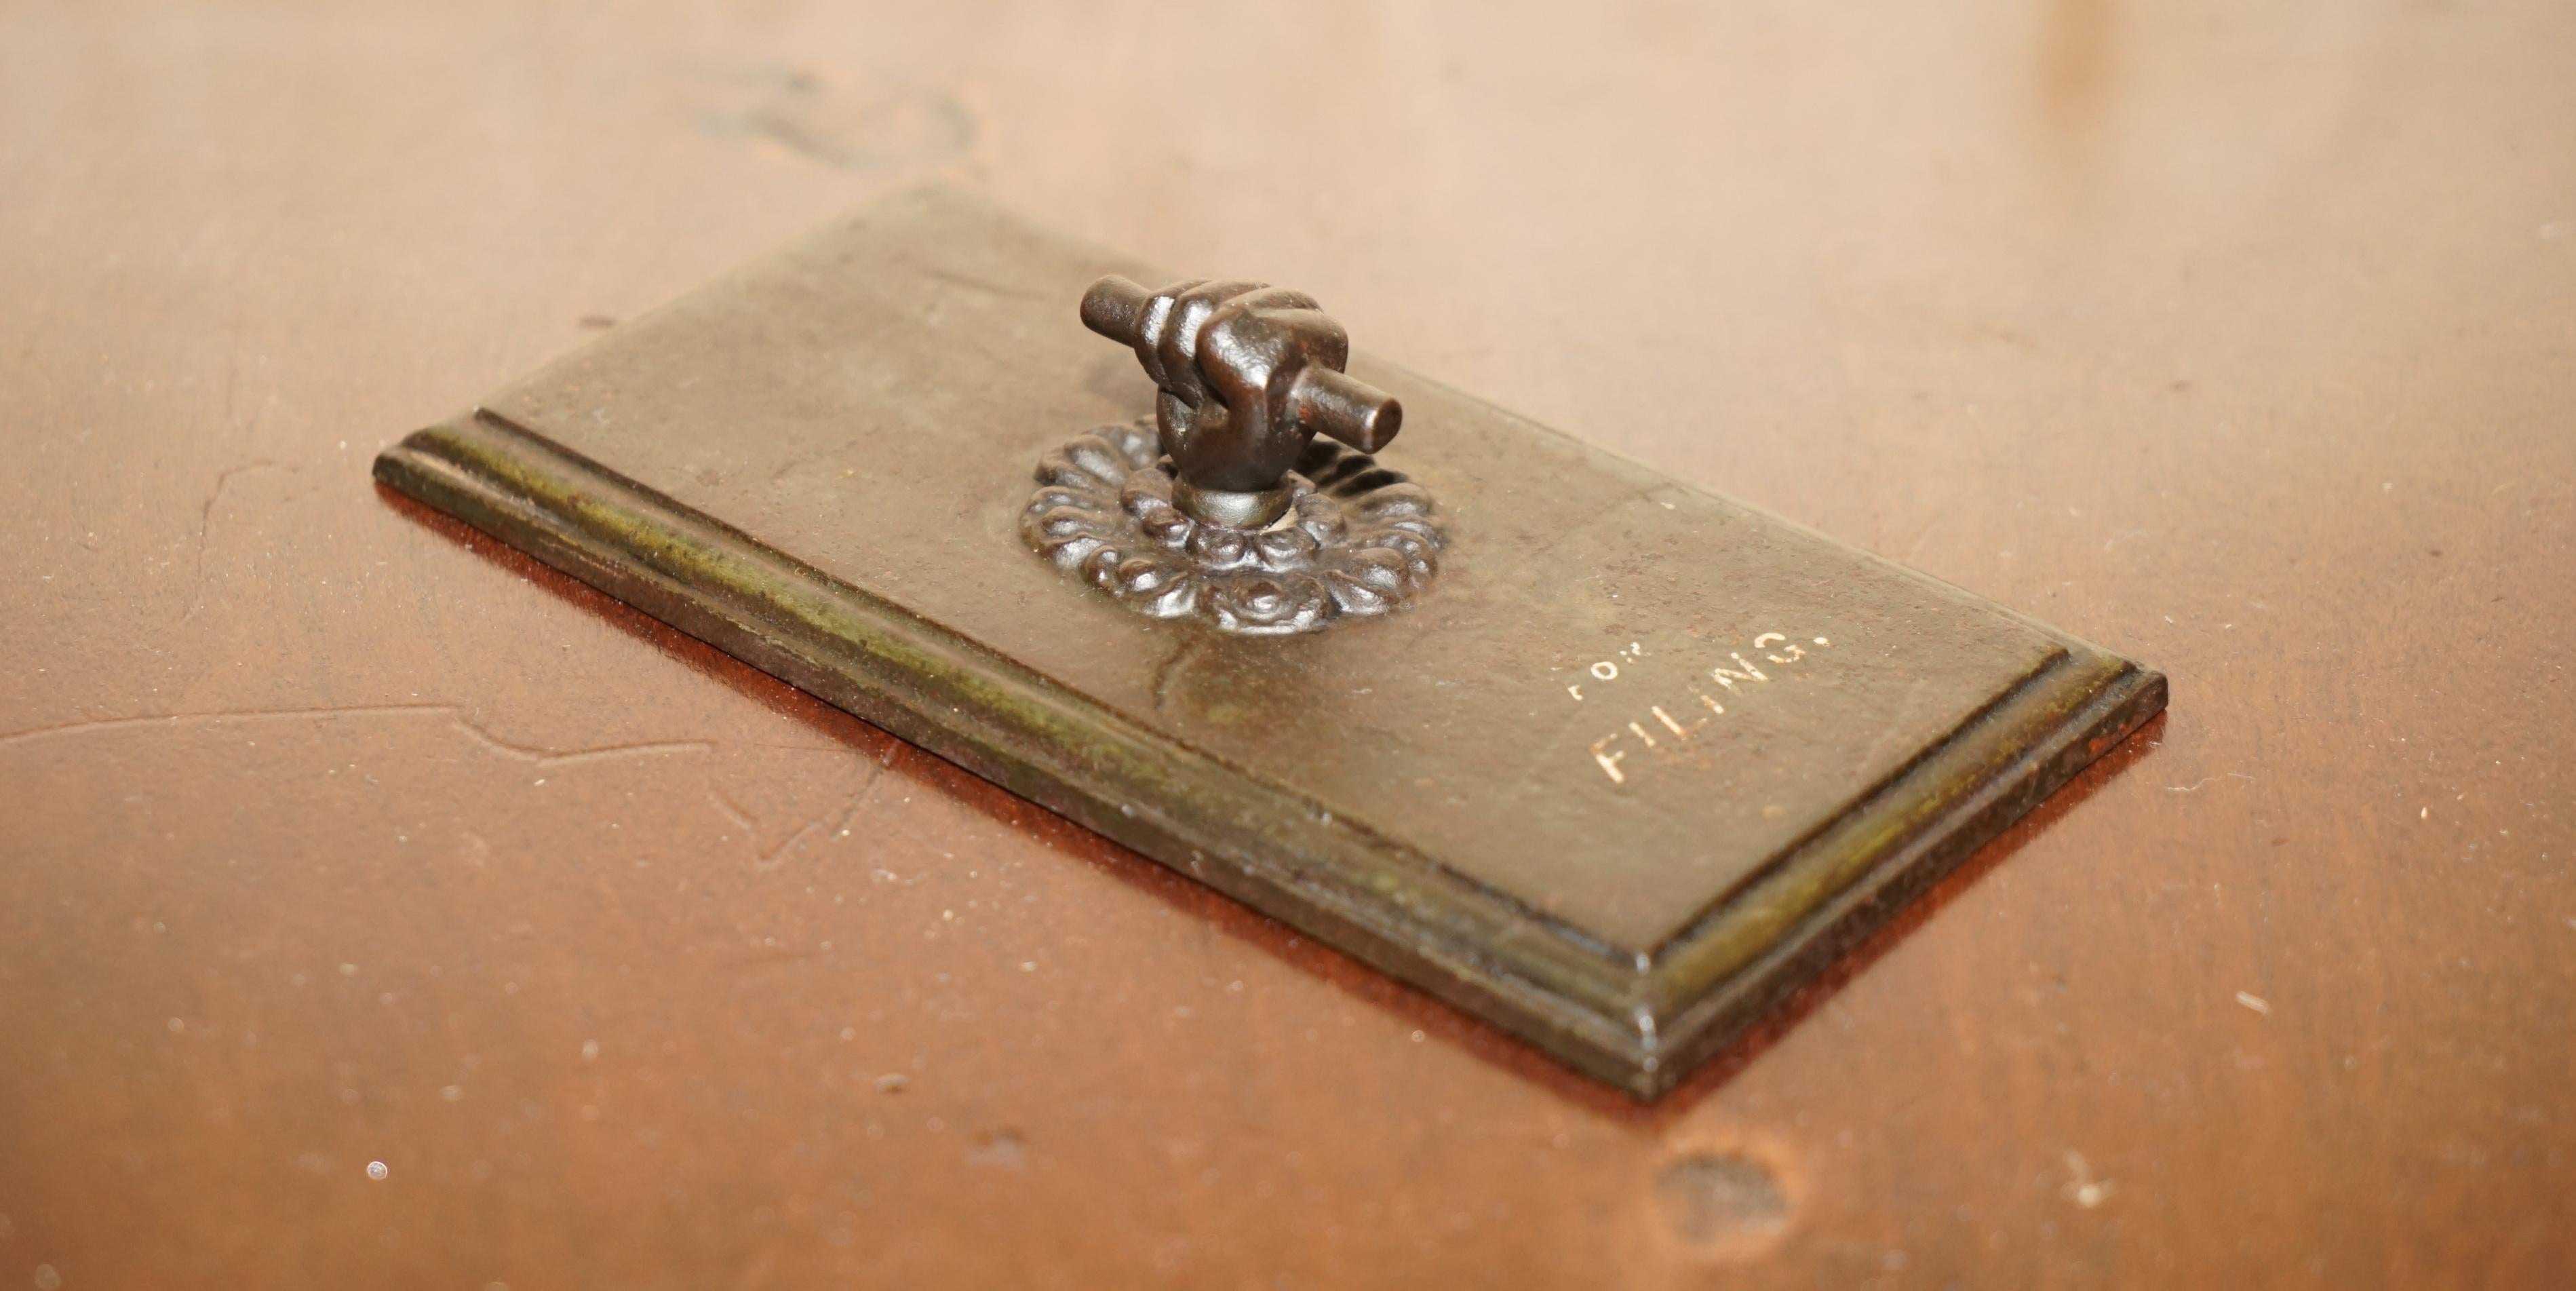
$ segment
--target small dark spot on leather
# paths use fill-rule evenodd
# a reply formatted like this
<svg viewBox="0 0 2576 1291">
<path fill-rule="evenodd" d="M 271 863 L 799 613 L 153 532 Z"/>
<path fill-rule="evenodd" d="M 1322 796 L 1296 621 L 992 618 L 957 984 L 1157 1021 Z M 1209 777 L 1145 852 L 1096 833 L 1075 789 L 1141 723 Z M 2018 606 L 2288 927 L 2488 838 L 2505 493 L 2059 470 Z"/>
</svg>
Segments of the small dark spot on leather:
<svg viewBox="0 0 2576 1291">
<path fill-rule="evenodd" d="M 1737 1152 L 1699 1152 L 1677 1158 L 1661 1167 L 1655 1178 L 1654 1195 L 1660 1215 L 1676 1237 L 1695 1245 L 1736 1247 L 1764 1243 L 1785 1229 L 1789 1216 L 1789 1202 L 1773 1172 L 1761 1162 Z"/>
</svg>

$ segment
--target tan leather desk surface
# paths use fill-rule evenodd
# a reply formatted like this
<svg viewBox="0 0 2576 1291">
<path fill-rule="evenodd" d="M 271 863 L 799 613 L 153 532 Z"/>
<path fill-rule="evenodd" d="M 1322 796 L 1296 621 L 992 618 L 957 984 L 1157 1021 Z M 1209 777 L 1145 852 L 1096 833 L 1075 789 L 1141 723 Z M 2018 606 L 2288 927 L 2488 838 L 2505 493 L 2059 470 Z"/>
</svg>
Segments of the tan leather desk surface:
<svg viewBox="0 0 2576 1291">
<path fill-rule="evenodd" d="M 2544 1286 L 2576 1262 L 2576 736 L 2576 11 L 2544 3 L 1429 6 L 527 6 L 451 1 L 360 6 L 101 3 L 0 8 L 0 991 L 0 1287 L 1069 1285 Z M 930 177 L 968 185 L 1097 242 L 1312 290 L 1377 354 L 2044 618 L 2171 674 L 2172 712 L 1979 858 L 1747 1046 L 1656 1107 L 1640 1107 L 1409 991 L 371 487 L 373 452 L 581 340 L 852 205 Z"/>
</svg>

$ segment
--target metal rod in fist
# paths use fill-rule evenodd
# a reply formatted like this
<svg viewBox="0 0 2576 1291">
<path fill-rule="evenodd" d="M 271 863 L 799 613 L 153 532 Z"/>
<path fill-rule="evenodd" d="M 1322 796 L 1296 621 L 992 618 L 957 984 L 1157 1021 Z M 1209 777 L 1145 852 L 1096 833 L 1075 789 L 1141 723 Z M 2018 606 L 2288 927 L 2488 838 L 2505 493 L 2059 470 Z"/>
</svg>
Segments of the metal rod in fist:
<svg viewBox="0 0 2576 1291">
<path fill-rule="evenodd" d="M 1158 389 L 1157 418 L 1162 450 L 1174 461 L 1175 502 L 1199 520 L 1246 529 L 1265 526 L 1284 512 L 1290 500 L 1285 478 L 1313 435 L 1319 432 L 1365 453 L 1378 452 L 1399 433 L 1403 409 L 1393 397 L 1345 374 L 1349 339 L 1340 327 L 1304 294 L 1255 282 L 1190 280 L 1155 291 L 1113 275 L 1096 281 L 1082 297 L 1081 318 L 1092 331 L 1132 347 Z"/>
</svg>

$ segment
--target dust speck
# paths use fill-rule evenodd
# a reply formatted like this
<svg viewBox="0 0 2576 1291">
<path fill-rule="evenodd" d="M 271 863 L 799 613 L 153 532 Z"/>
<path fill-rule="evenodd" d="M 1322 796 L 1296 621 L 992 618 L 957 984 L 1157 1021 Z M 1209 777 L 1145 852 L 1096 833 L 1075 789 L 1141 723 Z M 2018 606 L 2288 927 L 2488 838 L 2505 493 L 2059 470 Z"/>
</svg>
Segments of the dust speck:
<svg viewBox="0 0 2576 1291">
<path fill-rule="evenodd" d="M 1018 1131 L 1006 1127 L 977 1134 L 967 1154 L 967 1162 L 973 1166 L 1019 1170 L 1025 1162 L 1025 1142 Z"/>
<path fill-rule="evenodd" d="M 2071 1150 L 2064 1154 L 2071 1178 L 2064 1190 L 2065 1195 L 2082 1209 L 2096 1209 L 2109 1198 L 2114 1189 L 2111 1181 L 2094 1178 L 2086 1158 L 2080 1153 Z"/>
</svg>

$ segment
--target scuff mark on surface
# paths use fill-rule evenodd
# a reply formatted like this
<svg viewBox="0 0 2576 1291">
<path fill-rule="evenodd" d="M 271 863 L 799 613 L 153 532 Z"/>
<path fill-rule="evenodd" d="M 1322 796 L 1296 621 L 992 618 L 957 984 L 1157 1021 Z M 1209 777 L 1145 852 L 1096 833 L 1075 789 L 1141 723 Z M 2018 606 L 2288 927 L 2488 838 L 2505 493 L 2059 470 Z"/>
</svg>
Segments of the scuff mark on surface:
<svg viewBox="0 0 2576 1291">
<path fill-rule="evenodd" d="M 561 750 L 504 740 L 465 716 L 457 705 L 398 704 L 341 706 L 268 710 L 227 710 L 72 721 L 0 734 L 0 750 L 57 738 L 127 730 L 184 732 L 237 724 L 384 718 L 439 718 L 486 753 L 506 761 L 544 769 L 573 767 L 624 759 L 674 754 L 710 754 L 718 748 L 717 742 L 703 739 L 637 741 Z M 710 782 L 705 793 L 710 803 L 730 824 L 744 832 L 753 853 L 755 869 L 764 872 L 778 868 L 797 844 L 818 834 L 844 834 L 873 797 L 891 761 L 865 757 L 865 778 L 837 813 L 806 822 L 772 847 L 761 847 L 757 820 Z M 492 848 L 469 830 L 462 845 L 469 853 L 487 858 Z M 836 751 L 812 746 L 792 746 L 819 752 Z"/>
<path fill-rule="evenodd" d="M 819 832 L 827 836 L 846 834 L 851 823 L 870 799 L 885 768 L 873 765 L 867 778 L 838 813 L 827 822 L 820 818 L 807 821 L 771 847 L 764 848 L 760 845 L 757 819 L 717 788 L 709 786 L 708 797 L 722 815 L 748 835 L 753 847 L 755 873 L 773 872 L 784 865 L 788 853 L 803 841 Z"/>
<path fill-rule="evenodd" d="M 1177 680 L 1183 666 L 1197 654 L 1203 643 L 1203 638 L 1193 635 L 1184 638 L 1156 670 L 1152 681 L 1151 692 L 1153 709 L 1159 714 L 1167 711 L 1170 689 Z"/>
<path fill-rule="evenodd" d="M 761 138 L 799 157 L 838 170 L 855 172 L 938 164 L 964 154 L 980 133 L 980 122 L 955 96 L 936 86 L 900 86 L 854 103 L 808 72 L 779 69 L 758 69 L 733 81 L 758 90 L 758 99 L 739 107 L 710 109 L 701 114 L 702 125 L 713 135 Z"/>
<path fill-rule="evenodd" d="M 1053 297 L 1032 289 L 996 282 L 940 266 L 923 266 L 920 271 L 924 276 L 946 283 L 997 297 L 1033 300 L 1045 300 Z"/>
<path fill-rule="evenodd" d="M 191 620 L 202 607 L 204 596 L 204 562 L 211 531 L 212 515 L 232 481 L 239 476 L 262 469 L 283 469 L 273 460 L 261 458 L 220 471 L 201 505 L 200 522 L 194 546 L 190 602 L 179 620 L 183 622 Z"/>
<path fill-rule="evenodd" d="M 2187 786 L 2179 785 L 2166 785 L 2167 792 L 2180 793 L 2188 793 L 2195 792 L 2222 777 L 2218 776 L 2207 776 Z M 2232 778 L 2252 782 L 2255 777 L 2245 773 L 2228 772 L 2223 774 L 2227 778 Z"/>
</svg>

